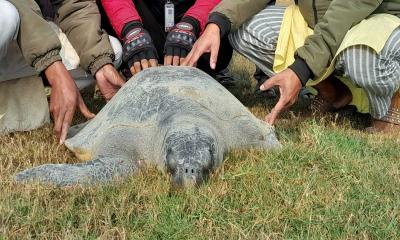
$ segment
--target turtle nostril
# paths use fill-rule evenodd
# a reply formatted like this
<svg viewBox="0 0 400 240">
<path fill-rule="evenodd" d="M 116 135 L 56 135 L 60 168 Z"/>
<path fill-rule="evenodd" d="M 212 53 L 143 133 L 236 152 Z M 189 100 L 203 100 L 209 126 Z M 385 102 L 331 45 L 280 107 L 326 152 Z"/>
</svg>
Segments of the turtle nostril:
<svg viewBox="0 0 400 240">
<path fill-rule="evenodd" d="M 194 174 L 196 172 L 194 168 L 185 168 L 185 173 L 188 174 L 189 173 Z"/>
</svg>

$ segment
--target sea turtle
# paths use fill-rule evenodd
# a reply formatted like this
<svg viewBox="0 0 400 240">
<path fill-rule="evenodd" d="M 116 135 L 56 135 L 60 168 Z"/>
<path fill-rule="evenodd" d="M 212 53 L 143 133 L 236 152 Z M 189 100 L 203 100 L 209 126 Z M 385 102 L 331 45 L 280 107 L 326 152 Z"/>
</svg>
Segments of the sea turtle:
<svg viewBox="0 0 400 240">
<path fill-rule="evenodd" d="M 280 144 L 275 135 L 273 127 L 258 119 L 230 93 L 221 85 L 205 73 L 195 68 L 183 67 L 158 67 L 144 70 L 126 83 L 114 97 L 97 115 L 72 137 L 67 140 L 65 144 L 80 160 L 91 160 L 85 163 L 71 164 L 45 164 L 16 174 L 16 180 L 20 182 L 34 180 L 60 186 L 68 186 L 78 184 L 90 184 L 107 182 L 116 177 L 125 177 L 138 171 L 143 165 L 154 164 L 170 172 L 173 185 L 179 186 L 198 185 L 203 182 L 211 171 L 221 165 L 224 153 L 230 150 L 250 148 L 273 149 L 279 148 Z"/>
</svg>

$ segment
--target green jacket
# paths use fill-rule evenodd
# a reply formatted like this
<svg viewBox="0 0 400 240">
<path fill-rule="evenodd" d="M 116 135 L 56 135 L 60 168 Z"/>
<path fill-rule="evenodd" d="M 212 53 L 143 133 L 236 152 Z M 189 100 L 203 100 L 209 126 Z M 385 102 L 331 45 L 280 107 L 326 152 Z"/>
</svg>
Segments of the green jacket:
<svg viewBox="0 0 400 240">
<path fill-rule="evenodd" d="M 58 17 L 56 23 L 66 35 L 80 57 L 80 64 L 85 70 L 90 72 L 94 75 L 102 66 L 112 63 L 114 57 L 114 53 L 106 33 L 101 30 L 100 25 L 100 13 L 94 0 L 63 0 L 57 11 Z M 21 21 L 18 39 L 18 43 L 24 57 L 30 65 L 34 67 L 40 73 L 53 63 L 61 60 L 60 54 L 61 44 L 56 34 L 43 17 L 41 10 L 34 0 L 8 0 L 16 7 L 19 12 Z"/>
<path fill-rule="evenodd" d="M 374 13 L 387 13 L 400 16 L 400 0 L 297 0 L 296 2 L 309 26 L 314 29 L 314 34 L 308 37 L 303 47 L 298 49 L 295 63 L 290 68 L 294 70 L 301 79 L 303 84 L 313 75 L 320 76 L 328 66 L 332 60 L 347 32 L 350 28 L 369 16 Z M 235 30 L 257 13 L 264 9 L 272 0 L 223 0 L 212 12 L 209 18 L 209 22 L 218 24 L 223 35 Z"/>
</svg>

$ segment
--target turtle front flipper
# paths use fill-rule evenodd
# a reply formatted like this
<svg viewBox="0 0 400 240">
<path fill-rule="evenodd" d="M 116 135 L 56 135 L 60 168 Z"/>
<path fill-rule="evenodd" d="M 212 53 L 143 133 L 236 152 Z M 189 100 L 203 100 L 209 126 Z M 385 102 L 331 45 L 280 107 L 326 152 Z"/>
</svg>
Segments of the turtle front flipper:
<svg viewBox="0 0 400 240">
<path fill-rule="evenodd" d="M 281 149 L 281 145 L 275 134 L 275 128 L 265 122 L 258 119 L 251 114 L 238 117 L 232 120 L 231 123 L 225 132 L 226 135 L 224 139 L 227 145 L 227 150 L 236 149 L 242 149 L 251 148 L 271 150 L 276 149 Z"/>
<path fill-rule="evenodd" d="M 28 182 L 37 181 L 41 183 L 54 185 L 62 187 L 77 185 L 90 185 L 98 183 L 105 183 L 110 181 L 117 177 L 122 177 L 133 174 L 137 168 L 133 161 L 128 159 L 114 158 L 99 158 L 86 163 L 72 164 L 48 164 L 25 170 L 17 174 L 15 178 L 17 182 Z"/>
<path fill-rule="evenodd" d="M 88 125 L 89 122 L 90 124 L 90 120 L 88 121 L 87 121 L 83 123 L 75 125 L 69 128 L 67 135 L 67 139 L 71 138 L 78 134 L 84 127 Z"/>
</svg>

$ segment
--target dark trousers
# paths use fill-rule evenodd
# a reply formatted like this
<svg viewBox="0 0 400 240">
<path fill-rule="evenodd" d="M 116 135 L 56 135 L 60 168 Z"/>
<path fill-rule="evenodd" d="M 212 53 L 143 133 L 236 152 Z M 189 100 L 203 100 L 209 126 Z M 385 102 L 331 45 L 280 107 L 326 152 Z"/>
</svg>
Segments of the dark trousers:
<svg viewBox="0 0 400 240">
<path fill-rule="evenodd" d="M 151 4 L 151 1 L 133 0 L 136 8 L 142 20 L 144 27 L 149 33 L 151 36 L 157 51 L 159 59 L 158 58 L 159 63 L 163 63 L 164 59 L 164 47 L 166 39 L 167 33 L 165 32 L 164 21 L 164 13 L 163 4 L 159 6 L 157 5 Z M 210 54 L 208 53 L 204 54 L 199 60 L 197 64 L 197 67 L 202 70 L 214 77 L 216 76 L 216 74 L 228 67 L 232 57 L 233 50 L 231 46 L 227 37 L 226 37 L 221 40 L 220 50 L 219 51 L 216 69 L 212 70 L 210 67 Z M 176 23 L 180 21 L 185 13 L 192 5 L 186 4 L 175 4 L 175 11 L 176 15 L 175 18 Z M 102 26 L 109 26 L 109 23 L 106 23 Z M 108 33 L 112 34 L 113 31 Z"/>
</svg>

